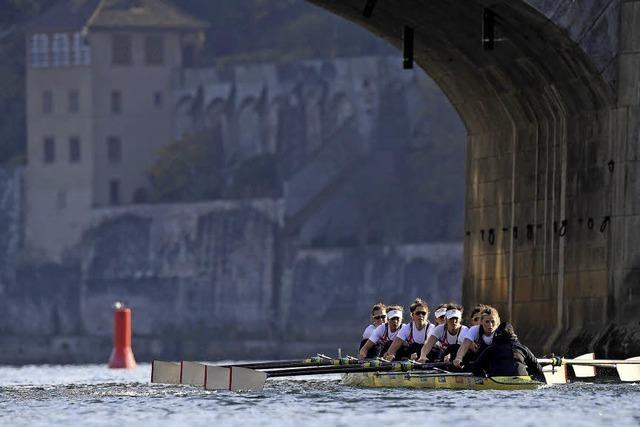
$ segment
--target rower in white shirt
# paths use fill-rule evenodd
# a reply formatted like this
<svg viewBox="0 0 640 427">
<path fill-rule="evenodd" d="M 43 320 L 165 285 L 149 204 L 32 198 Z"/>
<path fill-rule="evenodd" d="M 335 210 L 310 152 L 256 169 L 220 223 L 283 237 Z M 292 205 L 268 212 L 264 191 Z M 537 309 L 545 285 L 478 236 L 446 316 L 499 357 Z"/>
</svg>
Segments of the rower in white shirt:
<svg viewBox="0 0 640 427">
<path fill-rule="evenodd" d="M 360 344 L 359 351 L 366 343 L 375 329 L 381 325 L 386 323 L 386 306 L 382 303 L 377 303 L 372 307 L 371 312 L 371 319 L 372 323 L 364 330 L 362 337 L 363 338 Z M 367 358 L 373 358 L 377 357 L 377 347 L 372 347 L 369 351 Z"/>
<path fill-rule="evenodd" d="M 386 360 L 390 361 L 397 357 L 397 359 L 408 358 L 414 360 L 416 359 L 429 333 L 434 326 L 427 321 L 429 312 L 428 304 L 418 297 L 410 307 L 412 322 L 408 324 L 403 325 L 397 335 L 389 349 L 383 356 Z"/>
<path fill-rule="evenodd" d="M 434 314 L 434 315 L 436 323 L 435 326 L 438 326 L 446 323 L 446 317 L 447 305 L 449 304 L 441 304 L 436 307 Z"/>
<path fill-rule="evenodd" d="M 397 305 L 387 306 L 387 323 L 379 326 L 374 330 L 369 338 L 359 351 L 359 359 L 363 360 L 368 357 L 369 352 L 372 348 L 376 348 L 376 356 L 378 356 L 386 353 L 399 331 L 402 325 L 402 320 L 403 310 L 402 306 Z"/>
<path fill-rule="evenodd" d="M 458 350 L 455 358 L 452 364 L 459 369 L 463 364 L 467 364 L 487 347 L 492 343 L 494 333 L 496 329 L 500 324 L 500 319 L 498 311 L 494 308 L 490 306 L 486 306 L 481 312 L 481 324 L 472 327 L 468 330 L 463 342 Z M 470 349 L 473 354 L 467 354 Z"/>
<path fill-rule="evenodd" d="M 433 347 L 438 343 L 440 347 L 440 353 L 436 359 L 443 360 L 451 354 L 455 354 L 463 341 L 468 328 L 461 324 L 463 310 L 462 306 L 455 304 L 448 304 L 446 314 L 446 324 L 436 326 L 430 333 L 425 344 L 422 349 L 418 361 L 422 363 L 428 360 Z"/>
</svg>

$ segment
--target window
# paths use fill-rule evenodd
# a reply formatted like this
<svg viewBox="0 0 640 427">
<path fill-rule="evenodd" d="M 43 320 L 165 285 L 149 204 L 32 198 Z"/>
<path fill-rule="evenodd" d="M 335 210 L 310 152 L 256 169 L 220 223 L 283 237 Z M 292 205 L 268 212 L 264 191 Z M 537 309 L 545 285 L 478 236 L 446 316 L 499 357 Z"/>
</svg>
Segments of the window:
<svg viewBox="0 0 640 427">
<path fill-rule="evenodd" d="M 120 196 L 120 184 L 118 180 L 111 180 L 109 183 L 109 200 L 111 205 L 119 205 L 121 197 Z"/>
<path fill-rule="evenodd" d="M 49 39 L 47 34 L 35 34 L 31 36 L 31 63 L 34 68 L 47 67 L 49 66 Z"/>
<path fill-rule="evenodd" d="M 46 136 L 43 143 L 44 147 L 44 153 L 43 157 L 44 163 L 49 164 L 53 163 L 55 160 L 55 140 L 53 136 Z"/>
<path fill-rule="evenodd" d="M 145 39 L 145 64 L 153 66 L 154 65 L 163 65 L 164 61 L 163 40 L 162 36 L 147 36 Z"/>
<path fill-rule="evenodd" d="M 43 92 L 42 97 L 42 110 L 43 114 L 51 114 L 53 111 L 53 95 L 51 91 L 48 90 Z"/>
<path fill-rule="evenodd" d="M 79 110 L 79 95 L 77 91 L 70 91 L 68 95 L 68 104 L 69 102 L 68 108 L 70 113 L 77 113 Z"/>
<path fill-rule="evenodd" d="M 69 138 L 69 159 L 70 163 L 78 163 L 81 159 L 81 150 L 80 139 L 77 137 L 73 136 Z"/>
<path fill-rule="evenodd" d="M 160 91 L 155 91 L 153 97 L 153 102 L 155 107 L 160 109 L 161 108 L 163 107 L 163 93 Z"/>
<path fill-rule="evenodd" d="M 114 34 L 112 37 L 112 65 L 132 65 L 132 40 L 130 35 L 120 34 Z"/>
<path fill-rule="evenodd" d="M 112 91 L 111 94 L 111 98 L 110 105 L 111 113 L 116 114 L 121 113 L 122 109 L 122 99 L 121 92 L 117 91 Z"/>
<path fill-rule="evenodd" d="M 112 136 L 107 138 L 107 156 L 109 163 L 115 164 L 116 163 L 120 163 L 122 159 L 122 146 L 121 141 L 119 137 Z"/>
<path fill-rule="evenodd" d="M 70 63 L 70 50 L 68 34 L 64 33 L 56 33 L 53 35 L 52 46 L 52 66 L 56 67 L 61 66 L 68 66 Z"/>
<path fill-rule="evenodd" d="M 73 65 L 90 65 L 90 48 L 85 38 L 78 32 L 73 33 Z"/>
</svg>

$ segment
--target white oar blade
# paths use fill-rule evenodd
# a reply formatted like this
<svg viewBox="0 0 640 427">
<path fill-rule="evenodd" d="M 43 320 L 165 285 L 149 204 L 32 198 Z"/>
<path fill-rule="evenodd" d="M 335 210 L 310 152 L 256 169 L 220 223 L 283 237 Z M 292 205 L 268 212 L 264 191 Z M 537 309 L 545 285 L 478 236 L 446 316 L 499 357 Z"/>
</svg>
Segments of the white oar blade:
<svg viewBox="0 0 640 427">
<path fill-rule="evenodd" d="M 640 381 L 640 357 L 633 357 L 625 360 L 630 361 L 637 361 L 637 364 L 617 364 L 616 368 L 621 381 L 626 382 L 635 382 Z"/>
<path fill-rule="evenodd" d="M 263 372 L 245 368 L 237 367 L 233 367 L 230 369 L 231 373 L 231 381 L 229 389 L 233 391 L 262 391 L 267 378 L 267 374 Z"/>
<path fill-rule="evenodd" d="M 563 384 L 567 383 L 567 374 L 565 365 L 553 367 L 549 365 L 543 367 L 543 373 L 545 377 L 547 384 Z"/>
<path fill-rule="evenodd" d="M 181 364 L 182 373 L 181 371 L 181 384 L 191 385 L 203 387 L 204 386 L 205 380 L 205 375 L 206 367 L 204 364 L 196 362 L 184 361 Z"/>
<path fill-rule="evenodd" d="M 206 365 L 205 368 L 205 375 L 204 388 L 207 390 L 230 390 L 231 371 L 229 367 L 211 366 Z"/>
<path fill-rule="evenodd" d="M 596 371 L 595 366 L 572 364 L 573 369 L 576 377 L 580 378 L 595 377 L 596 375 Z M 586 361 L 595 359 L 595 353 L 588 353 L 574 358 L 574 360 L 584 360 Z"/>
<path fill-rule="evenodd" d="M 169 362 L 153 360 L 152 364 L 151 383 L 174 384 L 180 384 L 181 363 L 175 362 Z"/>
</svg>

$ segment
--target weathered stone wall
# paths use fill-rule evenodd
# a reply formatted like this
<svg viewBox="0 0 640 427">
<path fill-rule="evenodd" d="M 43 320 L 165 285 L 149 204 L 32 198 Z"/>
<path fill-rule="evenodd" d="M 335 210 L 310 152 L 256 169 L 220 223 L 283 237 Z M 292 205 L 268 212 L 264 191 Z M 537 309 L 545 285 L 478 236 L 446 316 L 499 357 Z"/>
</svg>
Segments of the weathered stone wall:
<svg viewBox="0 0 640 427">
<path fill-rule="evenodd" d="M 374 246 L 354 248 L 302 249 L 298 251 L 287 281 L 283 286 L 279 313 L 286 321 L 283 328 L 287 345 L 311 343 L 318 346 L 318 342 L 324 342 L 325 351 L 335 350 L 335 344 L 340 344 L 352 355 L 355 351 L 355 344 L 359 343 L 363 329 L 368 325 L 371 306 L 375 303 L 381 301 L 387 304 L 402 304 L 406 310 L 416 297 L 421 297 L 432 307 L 442 302 L 461 301 L 461 275 L 462 245 L 458 243 L 430 244 L 388 246 Z M 408 313 L 404 320 L 409 321 Z"/>
<path fill-rule="evenodd" d="M 2 296 L 5 286 L 13 280 L 15 276 L 15 267 L 19 249 L 22 241 L 22 194 L 23 188 L 22 184 L 23 172 L 22 168 L 12 169 L 3 169 L 0 169 L 0 297 Z"/>
<path fill-rule="evenodd" d="M 279 201 L 255 200 L 243 202 L 220 202 L 97 209 L 81 244 L 68 253 L 64 263 L 53 265 L 19 263 L 14 279 L 6 283 L 0 303 L 0 363 L 57 363 L 106 361 L 111 350 L 113 302 L 122 301 L 133 309 L 134 351 L 140 361 L 154 358 L 204 359 L 301 356 L 318 352 L 333 352 L 340 346 L 352 354 L 367 321 L 370 305 L 380 300 L 407 305 L 418 295 L 432 303 L 460 299 L 461 244 L 427 244 L 298 250 L 291 261 L 278 269 L 277 246 L 281 238 L 283 210 Z"/>
</svg>

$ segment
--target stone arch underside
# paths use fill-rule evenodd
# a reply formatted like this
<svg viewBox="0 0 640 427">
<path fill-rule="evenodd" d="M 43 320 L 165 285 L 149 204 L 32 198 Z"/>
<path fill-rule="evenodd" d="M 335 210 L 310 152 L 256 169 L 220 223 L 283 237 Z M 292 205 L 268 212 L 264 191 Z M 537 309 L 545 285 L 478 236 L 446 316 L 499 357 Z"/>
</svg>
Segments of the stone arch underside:
<svg viewBox="0 0 640 427">
<path fill-rule="evenodd" d="M 562 28 L 543 14 L 544 1 L 518 1 L 442 0 L 436 1 L 378 0 L 370 18 L 363 17 L 364 0 L 309 0 L 361 25 L 402 49 L 402 28 L 408 26 L 414 29 L 414 59 L 443 90 L 457 110 L 468 131 L 466 169 L 465 248 L 463 296 L 465 307 L 481 302 L 495 305 L 514 323 L 524 339 L 538 350 L 584 347 L 591 349 L 597 345 L 599 329 L 616 315 L 611 303 L 611 245 L 609 241 L 611 227 L 600 228 L 612 214 L 613 184 L 608 159 L 612 158 L 610 142 L 611 111 L 616 101 L 611 59 L 595 58 L 570 35 L 580 33 L 569 23 Z M 481 41 L 484 7 L 495 13 L 495 50 L 483 50 Z M 583 17 L 580 26 L 589 20 Z"/>
</svg>

